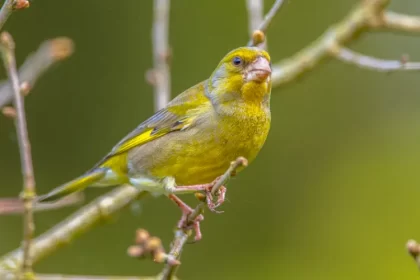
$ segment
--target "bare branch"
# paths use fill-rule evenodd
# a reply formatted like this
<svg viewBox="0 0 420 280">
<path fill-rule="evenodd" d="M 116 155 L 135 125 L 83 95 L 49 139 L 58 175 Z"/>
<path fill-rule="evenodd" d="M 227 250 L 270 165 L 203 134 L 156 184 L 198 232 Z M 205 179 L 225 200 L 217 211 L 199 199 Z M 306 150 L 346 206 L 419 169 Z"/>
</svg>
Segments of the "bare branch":
<svg viewBox="0 0 420 280">
<path fill-rule="evenodd" d="M 50 203 L 34 203 L 34 212 L 39 212 L 59 209 L 62 208 L 79 204 L 83 201 L 84 198 L 83 193 L 76 193 L 69 195 L 58 201 Z M 0 215 L 4 215 L 17 214 L 23 213 L 24 209 L 24 205 L 23 205 L 22 201 L 16 198 L 0 198 Z"/>
<path fill-rule="evenodd" d="M 376 22 L 381 22 L 380 17 L 382 12 L 389 0 L 366 0 L 359 3 L 346 18 L 327 31 L 319 38 L 314 42 L 290 58 L 273 65 L 272 81 L 273 87 L 282 86 L 294 80 L 304 73 L 306 73 L 326 58 L 330 57 L 331 49 L 337 46 L 344 46 L 361 32 L 367 30 Z"/>
<path fill-rule="evenodd" d="M 35 227 L 33 217 L 33 211 L 32 207 L 34 197 L 36 196 L 35 181 L 32 161 L 31 148 L 27 128 L 26 117 L 24 105 L 24 99 L 21 95 L 20 90 L 20 85 L 16 67 L 15 54 L 14 50 L 15 46 L 13 39 L 9 33 L 3 32 L 0 36 L 0 47 L 5 67 L 11 83 L 14 94 L 14 106 L 17 113 L 15 122 L 18 138 L 22 169 L 23 185 L 22 197 L 24 204 L 24 227 L 23 250 L 23 257 L 22 272 L 24 273 L 32 271 L 32 263 L 30 254 L 31 242 Z"/>
<path fill-rule="evenodd" d="M 175 236 L 173 242 L 173 244 L 171 250 L 169 254 L 176 258 L 178 260 L 179 260 L 184 246 L 187 242 L 189 237 L 191 234 L 191 230 L 185 231 L 181 229 L 179 229 L 175 231 Z M 174 277 L 179 265 L 173 265 L 168 263 L 164 268 L 161 275 L 160 274 L 159 280 L 170 280 Z"/>
<path fill-rule="evenodd" d="M 13 11 L 13 8 L 14 0 L 6 0 L 3 5 L 0 11 L 0 29 L 2 29 L 5 23 Z"/>
<path fill-rule="evenodd" d="M 93 228 L 99 222 L 108 220 L 113 214 L 119 211 L 143 194 L 137 189 L 131 186 L 121 186 L 102 196 L 80 209 L 48 231 L 33 240 L 32 250 L 33 262 L 35 263 L 48 256 L 62 247 L 67 245 L 79 236 Z M 0 258 L 0 279 L 13 279 L 22 263 L 22 249 L 17 249 Z"/>
<path fill-rule="evenodd" d="M 157 111 L 165 107 L 170 99 L 171 80 L 168 62 L 171 54 L 168 42 L 168 28 L 169 22 L 170 0 L 154 0 L 154 20 L 152 32 L 153 51 L 154 63 L 154 69 L 152 70 L 154 90 L 154 98 L 155 110 Z"/>
<path fill-rule="evenodd" d="M 220 177 L 214 185 L 211 191 L 213 195 L 214 194 L 234 175 L 235 175 L 237 169 L 241 167 L 245 167 L 248 165 L 248 161 L 244 157 L 240 157 L 235 160 L 236 161 L 231 162 L 230 166 L 226 172 Z"/>
<path fill-rule="evenodd" d="M 372 57 L 368 56 L 358 53 L 346 48 L 337 47 L 336 49 L 332 51 L 332 55 L 338 59 L 344 62 L 358 66 L 362 68 L 384 72 L 399 71 L 420 71 L 420 62 L 408 62 L 403 58 L 399 60 L 385 60 Z"/>
<path fill-rule="evenodd" d="M 388 11 L 384 13 L 383 12 L 382 22 L 381 20 L 382 24 L 378 27 L 380 27 L 393 31 L 405 32 L 414 33 L 419 33 L 420 31 L 420 17 L 416 16 L 411 16 L 397 13 L 389 11 Z"/>
<path fill-rule="evenodd" d="M 174 239 L 172 243 L 172 247 L 169 255 L 173 256 L 177 260 L 179 260 L 184 246 L 187 242 L 192 233 L 192 229 L 186 229 L 178 228 L 175 232 Z M 215 181 L 210 193 L 214 194 L 234 175 L 238 168 L 247 166 L 247 161 L 244 157 L 240 157 L 233 161 L 230 166 L 223 175 Z M 205 208 L 207 204 L 205 198 L 204 198 L 188 216 L 187 224 L 191 224 L 195 222 L 199 216 L 203 213 Z M 162 271 L 160 280 L 168 280 L 172 279 L 175 275 L 179 265 L 175 265 L 168 262 Z"/>
<path fill-rule="evenodd" d="M 267 30 L 275 16 L 279 11 L 283 4 L 284 0 L 276 0 L 269 12 L 265 15 L 264 20 L 263 20 L 255 31 L 259 31 L 263 33 L 264 34 L 266 34 Z M 249 41 L 247 45 L 250 46 L 254 46 L 260 44 L 254 40 L 254 36 L 253 35 L 250 41 Z"/>
<path fill-rule="evenodd" d="M 248 23 L 249 29 L 248 27 L 249 32 L 249 36 L 251 37 L 254 31 L 258 29 L 260 25 L 263 20 L 264 10 L 264 0 L 246 0 L 248 13 Z"/>
<path fill-rule="evenodd" d="M 255 40 L 253 35 L 256 30 L 258 30 L 258 29 L 260 25 L 263 20 L 264 10 L 264 0 L 246 0 L 248 13 L 248 23 L 249 37 L 252 38 L 253 44 L 254 46 L 259 45 L 259 47 L 266 49 L 267 42 L 264 40 L 260 43 Z"/>
<path fill-rule="evenodd" d="M 47 70 L 58 62 L 70 56 L 73 52 L 73 42 L 69 39 L 64 37 L 60 37 L 50 40 L 48 40 L 42 43 L 36 52 L 29 56 L 19 70 L 19 79 L 21 82 L 21 86 L 26 84 L 26 88 L 33 88 L 39 77 L 47 71 Z M 11 102 L 13 98 L 13 91 L 9 81 L 0 82 L 0 108 L 1 108 Z"/>
</svg>

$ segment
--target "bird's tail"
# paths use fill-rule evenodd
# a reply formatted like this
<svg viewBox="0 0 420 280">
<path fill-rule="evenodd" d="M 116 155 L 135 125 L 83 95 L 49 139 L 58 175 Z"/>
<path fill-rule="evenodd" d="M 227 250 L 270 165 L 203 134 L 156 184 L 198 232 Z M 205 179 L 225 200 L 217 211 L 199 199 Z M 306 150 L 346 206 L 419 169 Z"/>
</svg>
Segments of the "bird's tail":
<svg viewBox="0 0 420 280">
<path fill-rule="evenodd" d="M 78 177 L 73 180 L 62 185 L 54 189 L 48 193 L 44 195 L 39 196 L 37 199 L 38 202 L 48 202 L 53 201 L 68 195 L 72 193 L 84 190 L 87 187 L 96 183 L 104 177 L 108 169 L 106 168 L 97 168 L 88 172 L 83 175 Z"/>
</svg>

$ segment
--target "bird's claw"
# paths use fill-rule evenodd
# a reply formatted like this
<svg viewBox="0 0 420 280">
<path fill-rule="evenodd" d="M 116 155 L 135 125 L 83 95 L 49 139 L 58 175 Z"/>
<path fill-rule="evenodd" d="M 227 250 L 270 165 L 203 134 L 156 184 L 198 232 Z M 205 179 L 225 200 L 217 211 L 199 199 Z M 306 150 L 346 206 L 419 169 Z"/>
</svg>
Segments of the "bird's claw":
<svg viewBox="0 0 420 280">
<path fill-rule="evenodd" d="M 215 213 L 220 214 L 224 212 L 225 211 L 219 211 L 215 209 L 217 208 L 223 204 L 225 200 L 226 191 L 226 187 L 222 186 L 219 189 L 216 193 L 217 199 L 216 201 L 213 200 L 212 187 L 211 185 L 209 188 L 205 190 L 206 196 L 206 202 L 209 210 Z"/>
<path fill-rule="evenodd" d="M 197 216 L 194 220 L 190 221 L 189 219 L 190 215 L 194 210 L 185 203 L 175 195 L 169 195 L 170 199 L 174 201 L 178 206 L 181 209 L 182 213 L 181 219 L 178 222 L 177 227 L 184 230 L 188 230 L 192 229 L 195 233 L 194 242 L 200 241 L 202 239 L 202 235 L 200 227 L 200 222 L 204 221 L 204 216 L 201 214 Z"/>
</svg>

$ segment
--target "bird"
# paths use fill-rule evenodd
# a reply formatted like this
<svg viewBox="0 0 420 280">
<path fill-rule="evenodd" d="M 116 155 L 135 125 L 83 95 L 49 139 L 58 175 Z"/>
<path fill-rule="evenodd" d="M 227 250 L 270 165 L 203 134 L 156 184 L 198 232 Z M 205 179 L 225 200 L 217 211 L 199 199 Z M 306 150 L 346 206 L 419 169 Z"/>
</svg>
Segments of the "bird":
<svg viewBox="0 0 420 280">
<path fill-rule="evenodd" d="M 195 186 L 211 182 L 226 171 L 231 161 L 241 156 L 246 158 L 249 162 L 253 161 L 263 146 L 269 133 L 271 120 L 270 104 L 271 86 L 271 65 L 269 53 L 257 47 L 240 47 L 231 51 L 223 57 L 209 78 L 184 91 L 168 103 L 166 107 L 160 110 L 138 126 L 112 148 L 110 152 L 88 171 L 74 179 L 37 198 L 37 202 L 50 202 L 75 192 L 81 191 L 90 186 L 99 187 L 129 184 L 143 191 L 157 195 L 177 193 L 178 186 Z M 194 192 L 199 189 L 184 187 L 182 193 Z"/>
</svg>

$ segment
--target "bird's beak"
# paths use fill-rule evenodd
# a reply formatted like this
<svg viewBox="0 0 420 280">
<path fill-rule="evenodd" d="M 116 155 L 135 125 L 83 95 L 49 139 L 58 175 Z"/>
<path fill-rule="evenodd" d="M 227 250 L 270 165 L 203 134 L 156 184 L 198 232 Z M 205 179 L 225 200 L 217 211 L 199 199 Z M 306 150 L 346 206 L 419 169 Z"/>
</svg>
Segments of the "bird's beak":
<svg viewBox="0 0 420 280">
<path fill-rule="evenodd" d="M 266 80 L 271 74 L 272 71 L 270 65 L 269 61 L 264 57 L 263 56 L 259 56 L 258 58 L 249 65 L 247 70 L 246 73 L 246 79 L 249 81 L 253 81 L 262 82 Z"/>
</svg>

